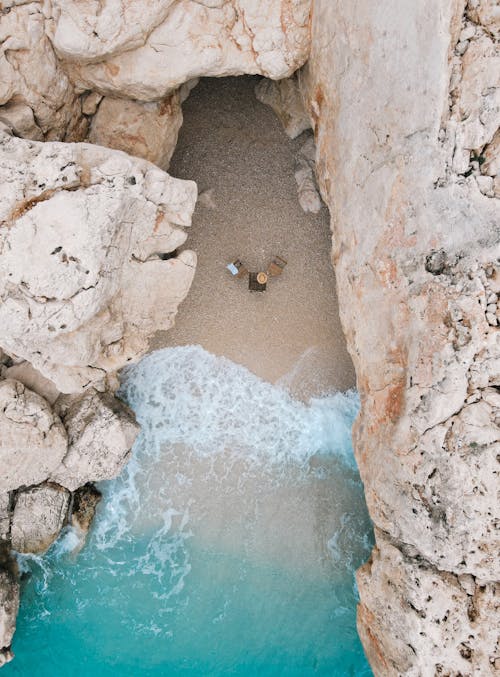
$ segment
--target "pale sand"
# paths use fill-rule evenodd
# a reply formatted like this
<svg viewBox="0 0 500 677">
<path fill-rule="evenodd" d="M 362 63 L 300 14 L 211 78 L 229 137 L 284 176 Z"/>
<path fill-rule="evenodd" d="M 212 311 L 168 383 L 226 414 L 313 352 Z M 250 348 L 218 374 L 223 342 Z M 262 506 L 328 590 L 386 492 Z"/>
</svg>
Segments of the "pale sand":
<svg viewBox="0 0 500 677">
<path fill-rule="evenodd" d="M 198 253 L 198 267 L 189 295 L 179 308 L 174 329 L 156 334 L 151 343 L 151 349 L 176 345 L 199 344 L 209 351 L 243 365 L 264 379 L 286 385 L 296 396 L 305 397 L 333 389 L 344 390 L 355 386 L 355 376 L 339 320 L 334 275 L 330 260 L 329 211 L 324 207 L 319 215 L 304 214 L 298 202 L 293 171 L 295 154 L 307 137 L 303 135 L 294 141 L 287 137 L 271 109 L 256 100 L 253 91 L 258 77 L 203 79 L 183 105 L 184 123 L 169 171 L 173 176 L 196 180 L 200 193 L 211 189 L 215 208 L 198 204 L 185 247 Z M 248 280 L 235 280 L 226 269 L 225 265 L 238 257 L 253 271 L 265 269 L 275 253 L 289 261 L 282 276 L 271 279 L 265 293 L 248 292 Z"/>
</svg>

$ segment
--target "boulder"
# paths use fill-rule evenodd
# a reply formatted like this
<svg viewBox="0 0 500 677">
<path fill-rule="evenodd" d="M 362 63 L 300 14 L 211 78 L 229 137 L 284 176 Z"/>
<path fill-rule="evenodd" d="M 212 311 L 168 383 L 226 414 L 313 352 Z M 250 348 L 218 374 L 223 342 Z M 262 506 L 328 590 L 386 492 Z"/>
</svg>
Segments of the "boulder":
<svg viewBox="0 0 500 677">
<path fill-rule="evenodd" d="M 80 100 L 57 58 L 45 31 L 46 19 L 42 2 L 16 3 L 3 3 L 0 25 L 0 41 L 2 48 L 0 55 L 0 120 L 10 126 L 16 134 L 26 138 L 38 140 L 64 139 L 69 140 L 80 140 L 85 136 L 87 121 L 82 115 Z"/>
<path fill-rule="evenodd" d="M 126 405 L 109 393 L 91 392 L 71 403 L 64 416 L 64 423 L 68 436 L 68 452 L 59 467 L 52 472 L 51 479 L 73 491 L 87 483 L 110 479 L 117 476 L 129 458 L 131 448 L 139 430 L 133 413 Z"/>
<path fill-rule="evenodd" d="M 45 483 L 29 489 L 17 492 L 11 527 L 11 543 L 14 550 L 21 553 L 43 554 L 57 538 L 61 530 L 67 521 L 70 498 L 70 493 L 67 489 L 52 483 Z"/>
<path fill-rule="evenodd" d="M 103 495 L 91 484 L 87 484 L 73 492 L 73 498 L 71 519 L 71 523 L 73 527 L 83 534 L 86 535 L 90 529 L 98 505 Z"/>
<path fill-rule="evenodd" d="M 166 330 L 172 326 L 178 306 L 188 292 L 195 270 L 196 255 L 187 249 L 165 261 L 158 255 L 178 249 L 187 237 L 182 228 L 190 224 L 196 198 L 196 183 L 172 178 L 150 163 L 129 157 L 123 153 L 86 144 L 70 144 L 29 142 L 3 134 L 0 138 L 0 224 L 0 344 L 5 350 L 26 360 L 63 393 L 78 392 L 94 384 L 103 384 L 107 376 L 147 351 L 150 336 L 160 329 Z"/>
<path fill-rule="evenodd" d="M 0 381 L 0 466 L 2 470 L 0 477 L 0 492 L 6 492 L 24 485 L 37 484 L 44 481 L 60 464 L 67 451 L 67 434 L 59 418 L 43 398 L 30 390 L 18 381 L 11 379 Z"/>
<path fill-rule="evenodd" d="M 177 142 L 178 132 L 182 124 L 182 113 L 178 93 L 174 93 L 159 102 L 146 103 L 104 96 L 93 118 L 88 140 L 92 143 L 123 151 L 147 160 L 167 170 Z"/>
</svg>

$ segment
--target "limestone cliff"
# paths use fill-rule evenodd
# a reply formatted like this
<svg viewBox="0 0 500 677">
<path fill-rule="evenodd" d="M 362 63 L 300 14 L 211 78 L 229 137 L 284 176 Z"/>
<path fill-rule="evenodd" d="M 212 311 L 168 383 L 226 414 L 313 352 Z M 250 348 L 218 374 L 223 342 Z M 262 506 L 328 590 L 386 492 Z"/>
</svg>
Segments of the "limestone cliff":
<svg viewBox="0 0 500 677">
<path fill-rule="evenodd" d="M 371 517 L 376 527 L 376 544 L 370 561 L 359 571 L 359 632 L 376 675 L 491 675 L 500 665 L 496 633 L 500 619 L 494 588 L 500 577 L 498 553 L 498 455 L 500 448 L 500 332 L 498 326 L 500 283 L 500 211 L 497 158 L 500 91 L 498 38 L 499 12 L 495 2 L 428 1 L 346 2 L 315 0 L 311 58 L 302 79 L 318 145 L 318 170 L 322 191 L 331 211 L 335 265 L 342 321 L 356 370 L 362 409 L 354 431 L 355 448 Z"/>
</svg>

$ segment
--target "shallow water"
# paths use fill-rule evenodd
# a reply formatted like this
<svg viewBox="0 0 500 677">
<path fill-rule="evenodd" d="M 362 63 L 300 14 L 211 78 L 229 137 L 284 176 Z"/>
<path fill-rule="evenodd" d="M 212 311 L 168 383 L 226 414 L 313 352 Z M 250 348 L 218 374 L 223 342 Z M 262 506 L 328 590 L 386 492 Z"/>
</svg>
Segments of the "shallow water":
<svg viewBox="0 0 500 677">
<path fill-rule="evenodd" d="M 328 395 L 305 404 L 291 398 L 286 391 L 262 381 L 243 368 L 194 346 L 158 350 L 127 372 L 121 394 L 134 409 L 142 428 L 131 461 L 120 479 L 101 485 L 105 495 L 87 545 L 76 556 L 77 536 L 68 530 L 44 558 L 25 558 L 20 563 L 28 571 L 14 645 L 16 659 L 2 671 L 6 675 L 93 675 L 246 676 L 371 675 L 356 634 L 354 569 L 367 557 L 371 544 L 371 529 L 350 444 L 350 429 L 358 407 L 355 393 Z"/>
</svg>

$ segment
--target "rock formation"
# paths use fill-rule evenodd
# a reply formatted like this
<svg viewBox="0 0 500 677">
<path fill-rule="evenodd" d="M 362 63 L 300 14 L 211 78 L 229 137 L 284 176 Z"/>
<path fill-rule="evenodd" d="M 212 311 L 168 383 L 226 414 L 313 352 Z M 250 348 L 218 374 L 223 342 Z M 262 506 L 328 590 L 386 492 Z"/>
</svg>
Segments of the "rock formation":
<svg viewBox="0 0 500 677">
<path fill-rule="evenodd" d="M 147 6 L 140 0 L 131 2 L 106 0 L 96 17 L 91 7 L 92 3 L 57 0 L 52 3 L 51 16 L 47 19 L 49 37 L 70 78 L 79 90 L 94 90 L 107 95 L 115 95 L 143 101 L 156 101 L 162 99 L 193 77 L 238 75 L 246 73 L 257 73 L 275 79 L 289 76 L 306 61 L 309 48 L 309 22 L 310 0 L 237 0 L 157 0 Z"/>
<path fill-rule="evenodd" d="M 44 399 L 27 388 L 21 383 L 12 379 L 0 380 L 0 464 L 2 471 L 0 478 L 0 491 L 4 494 L 23 485 L 33 485 L 44 481 L 61 463 L 67 451 L 67 434 L 59 418 Z"/>
<path fill-rule="evenodd" d="M 318 213 L 321 208 L 321 199 L 317 189 L 315 174 L 315 160 L 316 150 L 313 138 L 309 137 L 300 150 L 296 159 L 294 175 L 297 185 L 297 190 L 299 202 L 304 212 Z"/>
<path fill-rule="evenodd" d="M 497 176 L 495 145 L 499 116 L 498 10 L 491 0 L 433 2 L 389 1 L 382 3 L 315 0 L 312 47 L 304 85 L 318 145 L 318 169 L 323 195 L 331 211 L 336 276 L 343 324 L 356 369 L 362 409 L 354 431 L 355 447 L 369 510 L 376 527 L 376 545 L 370 561 L 359 572 L 360 605 L 357 624 L 375 675 L 492 675 L 500 662 L 496 633 L 500 619 L 494 588 L 500 577 L 498 553 L 498 488 L 500 348 L 498 300 L 500 292 L 500 207 L 494 196 Z"/>
<path fill-rule="evenodd" d="M 331 211 L 335 266 L 343 325 L 356 369 L 362 408 L 354 433 L 356 453 L 376 534 L 373 556 L 359 572 L 359 632 L 376 675 L 487 675 L 499 669 L 500 655 L 494 630 L 500 623 L 495 593 L 498 570 L 498 475 L 500 392 L 500 131 L 500 16 L 496 0 L 410 0 L 360 1 L 313 0 L 312 27 L 309 22 L 310 0 L 152 0 L 102 0 L 97 11 L 91 0 L 3 1 L 0 5 L 0 342 L 0 495 L 0 536 L 21 550 L 40 551 L 49 546 L 68 517 L 71 492 L 90 481 L 114 476 L 125 462 L 137 430 L 129 412 L 113 399 L 117 369 L 145 353 L 152 332 L 169 328 L 194 274 L 195 256 L 188 249 L 164 261 L 161 256 L 183 245 L 197 193 L 194 183 L 173 179 L 146 160 L 167 167 L 181 120 L 180 103 L 198 76 L 258 73 L 272 79 L 287 78 L 306 62 L 312 38 L 310 61 L 299 77 L 274 84 L 262 81 L 257 96 L 274 107 L 292 137 L 308 127 L 296 88 L 301 88 L 315 133 L 321 192 Z M 12 560 L 0 555 L 0 664 L 9 659 L 19 592 Z M 297 166 L 305 206 L 314 208 L 310 147 Z M 74 523 L 86 528 L 96 501 L 74 495 Z M 89 132 L 90 140 L 119 150 L 79 143 Z"/>
<path fill-rule="evenodd" d="M 305 108 L 299 86 L 298 76 L 275 81 L 263 78 L 258 84 L 255 89 L 255 93 L 258 100 L 272 108 L 280 120 L 286 133 L 291 139 L 295 138 L 311 127 L 311 123 L 308 113 Z"/>
<path fill-rule="evenodd" d="M 70 492 L 62 487 L 51 483 L 46 483 L 35 487 L 17 492 L 15 505 L 12 517 L 11 530 L 11 543 L 14 550 L 21 553 L 44 553 L 56 539 L 66 522 L 70 500 Z"/>
<path fill-rule="evenodd" d="M 177 249 L 188 237 L 181 227 L 189 225 L 196 197 L 196 184 L 172 178 L 151 164 L 120 153 L 87 144 L 31 143 L 4 134 L 0 139 L 0 175 L 2 179 L 0 218 L 4 226 L 0 235 L 0 345 L 8 352 L 28 361 L 64 393 L 78 392 L 92 384 L 97 386 L 106 376 L 147 351 L 149 337 L 156 329 L 169 329 L 179 304 L 187 293 L 194 274 L 196 256 L 186 249 L 177 257 L 164 261 L 157 255 Z"/>
<path fill-rule="evenodd" d="M 109 393 L 90 392 L 70 403 L 69 407 L 61 414 L 68 437 L 68 450 L 61 463 L 51 474 L 51 479 L 73 491 L 89 483 L 116 477 L 129 458 L 130 450 L 139 430 L 132 411 L 124 404 Z"/>
<path fill-rule="evenodd" d="M 80 99 L 55 54 L 46 32 L 46 11 L 50 3 L 34 2 L 19 2 L 15 0 L 4 0 L 0 7 L 0 121 L 9 124 L 17 135 L 36 140 L 80 140 L 86 133 L 87 119 L 82 116 Z"/>
<path fill-rule="evenodd" d="M 71 523 L 73 527 L 81 532 L 85 536 L 88 532 L 92 523 L 98 505 L 102 496 L 100 492 L 91 484 L 86 484 L 73 493 L 73 502 L 71 519 Z"/>
<path fill-rule="evenodd" d="M 166 171 L 177 142 L 178 132 L 182 124 L 182 114 L 179 93 L 175 92 L 159 102 L 142 102 L 109 97 L 104 97 L 92 119 L 89 142 L 123 151 L 142 158 L 154 163 Z"/>
<path fill-rule="evenodd" d="M 0 542 L 0 668 L 14 657 L 10 648 L 15 629 L 17 613 L 19 606 L 19 587 L 17 567 L 15 560 L 11 557 L 8 548 L 4 542 Z"/>
</svg>

